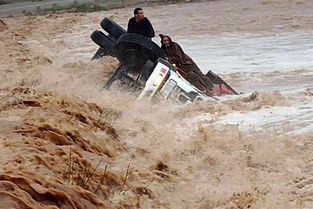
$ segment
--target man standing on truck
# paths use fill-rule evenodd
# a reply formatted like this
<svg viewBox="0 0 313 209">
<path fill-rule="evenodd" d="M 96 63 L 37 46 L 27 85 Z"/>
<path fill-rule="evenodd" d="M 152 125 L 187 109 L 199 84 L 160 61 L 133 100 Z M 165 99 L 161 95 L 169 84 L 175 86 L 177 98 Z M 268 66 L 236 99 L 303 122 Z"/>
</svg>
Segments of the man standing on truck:
<svg viewBox="0 0 313 209">
<path fill-rule="evenodd" d="M 152 25 L 148 19 L 149 18 L 144 17 L 144 13 L 142 8 L 135 8 L 134 11 L 134 17 L 130 18 L 128 25 L 127 32 L 129 33 L 133 33 L 141 35 L 150 39 L 154 37 L 155 36 L 155 32 L 152 26 Z"/>
</svg>

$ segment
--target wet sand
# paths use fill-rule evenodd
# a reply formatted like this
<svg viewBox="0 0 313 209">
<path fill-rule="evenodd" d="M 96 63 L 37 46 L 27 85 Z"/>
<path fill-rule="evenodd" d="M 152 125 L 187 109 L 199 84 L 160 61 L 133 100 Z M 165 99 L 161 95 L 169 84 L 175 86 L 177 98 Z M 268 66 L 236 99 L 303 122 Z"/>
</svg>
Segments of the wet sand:
<svg viewBox="0 0 313 209">
<path fill-rule="evenodd" d="M 186 52 L 199 62 L 204 70 L 216 70 L 229 83 L 244 94 L 237 96 L 221 97 L 219 102 L 204 102 L 179 106 L 166 102 L 153 104 L 148 101 L 136 101 L 135 96 L 117 88 L 110 91 L 101 91 L 104 81 L 118 63 L 112 57 L 89 62 L 97 47 L 89 38 L 90 32 L 100 28 L 99 23 L 104 16 L 110 17 L 125 27 L 133 8 L 83 14 L 53 14 L 35 17 L 15 17 L 2 19 L 8 27 L 0 36 L 0 147 L 1 151 L 0 164 L 0 208 L 105 208 L 293 208 L 312 208 L 312 123 L 313 113 L 312 66 L 308 62 L 313 49 L 308 37 L 312 32 L 312 14 L 313 2 L 308 0 L 230 0 L 158 6 L 143 8 L 158 32 L 169 34 L 182 45 Z"/>
</svg>

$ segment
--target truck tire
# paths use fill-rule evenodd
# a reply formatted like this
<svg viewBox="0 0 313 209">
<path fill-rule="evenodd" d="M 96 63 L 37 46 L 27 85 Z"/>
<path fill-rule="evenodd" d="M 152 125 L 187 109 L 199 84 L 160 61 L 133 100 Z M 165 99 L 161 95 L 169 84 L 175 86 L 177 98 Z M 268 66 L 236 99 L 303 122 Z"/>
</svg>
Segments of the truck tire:
<svg viewBox="0 0 313 209">
<path fill-rule="evenodd" d="M 114 53 L 120 62 L 126 65 L 129 69 L 135 73 L 140 73 L 143 67 L 147 60 L 151 60 L 152 62 L 156 62 L 158 58 L 164 58 L 165 56 L 162 49 L 159 46 L 149 39 L 138 34 L 126 33 L 121 36 L 117 41 L 114 47 Z"/>
<path fill-rule="evenodd" d="M 112 36 L 116 39 L 120 38 L 119 37 L 125 33 L 126 33 L 126 30 L 116 23 L 108 18 L 104 18 L 100 23 L 101 27 Z"/>
<path fill-rule="evenodd" d="M 92 36 L 90 36 L 93 41 L 99 46 L 104 49 L 110 49 L 110 51 L 113 47 L 114 46 L 114 42 L 107 36 L 102 32 L 98 30 L 96 30 L 90 35 Z"/>
</svg>

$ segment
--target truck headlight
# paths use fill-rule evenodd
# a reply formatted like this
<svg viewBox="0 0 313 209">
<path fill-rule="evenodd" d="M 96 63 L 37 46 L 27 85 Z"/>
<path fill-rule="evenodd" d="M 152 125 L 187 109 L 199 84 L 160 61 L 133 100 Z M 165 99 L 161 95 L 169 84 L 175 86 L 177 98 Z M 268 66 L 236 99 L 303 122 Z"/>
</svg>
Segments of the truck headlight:
<svg viewBox="0 0 313 209">
<path fill-rule="evenodd" d="M 155 87 L 160 85 L 162 82 L 164 78 L 161 74 L 158 74 L 154 80 L 153 85 L 154 87 L 155 85 Z"/>
<path fill-rule="evenodd" d="M 165 77 L 168 70 L 164 68 L 161 68 L 160 72 L 159 73 L 155 78 L 153 84 L 153 86 L 157 87 L 158 86 L 161 84 Z"/>
</svg>

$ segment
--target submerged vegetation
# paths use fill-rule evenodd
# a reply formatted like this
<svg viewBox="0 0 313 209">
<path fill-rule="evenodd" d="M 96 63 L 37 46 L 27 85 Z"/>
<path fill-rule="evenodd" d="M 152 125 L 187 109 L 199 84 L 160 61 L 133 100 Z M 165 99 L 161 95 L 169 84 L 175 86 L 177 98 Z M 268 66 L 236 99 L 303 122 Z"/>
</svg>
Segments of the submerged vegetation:
<svg viewBox="0 0 313 209">
<path fill-rule="evenodd" d="M 65 6 L 57 5 L 56 4 L 49 8 L 41 10 L 44 12 L 42 13 L 52 12 L 63 11 L 80 12 L 92 12 L 96 11 L 107 10 L 106 7 L 102 6 L 98 4 L 92 3 L 87 3 L 79 4 L 74 2 L 74 3 Z"/>
<path fill-rule="evenodd" d="M 77 12 L 81 12 L 85 13 L 99 11 L 112 9 L 139 4 L 149 5 L 150 4 L 167 4 L 183 2 L 191 2 L 191 0 L 188 1 L 184 0 L 131 0 L 133 1 L 125 0 L 96 0 L 88 2 L 82 3 L 76 0 L 71 3 L 66 1 L 62 2 L 63 1 L 56 3 L 49 7 L 43 4 L 43 6 L 40 5 L 36 7 L 36 5 L 30 9 L 25 10 L 22 12 L 26 15 L 43 15 L 48 13 Z M 12 1 L 4 0 L 0 0 L 0 5 L 4 4 L 8 4 L 20 2 L 45 2 L 45 0 L 10 0 Z"/>
</svg>

